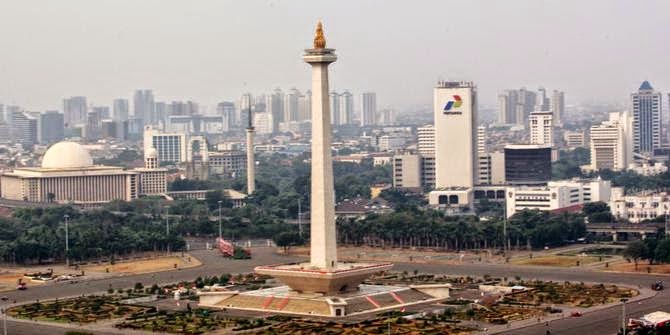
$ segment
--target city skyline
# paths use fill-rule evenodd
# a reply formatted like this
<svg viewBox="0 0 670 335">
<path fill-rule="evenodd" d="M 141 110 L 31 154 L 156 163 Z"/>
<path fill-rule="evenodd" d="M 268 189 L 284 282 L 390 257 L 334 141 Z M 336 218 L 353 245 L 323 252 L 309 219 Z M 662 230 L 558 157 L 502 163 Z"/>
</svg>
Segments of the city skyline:
<svg viewBox="0 0 670 335">
<path fill-rule="evenodd" d="M 270 91 L 273 87 L 308 87 L 307 80 L 299 76 L 301 64 L 287 55 L 268 62 L 264 56 L 267 46 L 278 54 L 296 54 L 290 46 L 308 43 L 299 32 L 309 28 L 317 18 L 323 19 L 325 28 L 332 26 L 333 40 L 346 55 L 333 78 L 333 89 L 361 92 L 375 90 L 383 107 L 390 106 L 401 108 L 418 105 L 430 105 L 430 90 L 438 80 L 471 80 L 477 83 L 482 105 L 495 105 L 498 92 L 513 87 L 551 87 L 567 92 L 571 103 L 595 101 L 626 102 L 625 96 L 644 80 L 650 80 L 661 92 L 669 89 L 670 66 L 662 59 L 669 47 L 662 42 L 664 17 L 670 5 L 662 2 L 633 3 L 594 1 L 573 6 L 565 2 L 537 2 L 521 1 L 492 4 L 477 1 L 465 3 L 435 2 L 419 7 L 368 0 L 350 7 L 333 2 L 201 2 L 195 7 L 175 2 L 161 2 L 161 16 L 152 17 L 158 2 L 148 1 L 139 4 L 129 1 L 90 4 L 84 1 L 71 0 L 56 4 L 25 2 L 0 5 L 0 37 L 10 48 L 0 56 L 0 101 L 40 111 L 59 108 L 63 97 L 86 96 L 91 103 L 108 105 L 116 97 L 128 97 L 137 88 L 152 88 L 160 100 L 192 99 L 210 107 L 246 92 Z M 394 57 L 370 57 L 382 48 Z M 630 62 L 643 55 L 646 60 L 631 68 Z M 629 18 L 645 15 L 644 25 Z M 529 42 L 519 44 L 510 42 L 520 38 Z M 618 80 L 610 80 L 610 73 L 617 73 Z M 603 7 L 609 12 L 599 19 Z M 281 35 L 275 28 L 282 25 Z"/>
</svg>

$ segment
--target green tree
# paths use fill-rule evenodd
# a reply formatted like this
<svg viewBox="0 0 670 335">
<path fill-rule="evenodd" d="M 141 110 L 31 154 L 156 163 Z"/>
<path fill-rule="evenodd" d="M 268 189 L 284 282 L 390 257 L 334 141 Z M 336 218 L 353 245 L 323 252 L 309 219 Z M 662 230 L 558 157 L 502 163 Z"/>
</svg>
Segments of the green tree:
<svg viewBox="0 0 670 335">
<path fill-rule="evenodd" d="M 654 254 L 655 254 L 655 259 L 659 262 L 666 263 L 670 263 L 670 239 L 663 239 L 657 243 Z"/>
<path fill-rule="evenodd" d="M 635 266 L 636 271 L 637 269 L 639 260 L 644 259 L 649 255 L 649 251 L 644 241 L 638 240 L 639 241 L 634 241 L 628 244 L 627 248 L 623 252 L 624 257 L 633 260 Z"/>
<path fill-rule="evenodd" d="M 289 248 L 297 245 L 301 245 L 305 243 L 304 239 L 296 232 L 281 232 L 273 238 L 276 245 L 283 248 L 285 253 L 287 253 Z"/>
</svg>

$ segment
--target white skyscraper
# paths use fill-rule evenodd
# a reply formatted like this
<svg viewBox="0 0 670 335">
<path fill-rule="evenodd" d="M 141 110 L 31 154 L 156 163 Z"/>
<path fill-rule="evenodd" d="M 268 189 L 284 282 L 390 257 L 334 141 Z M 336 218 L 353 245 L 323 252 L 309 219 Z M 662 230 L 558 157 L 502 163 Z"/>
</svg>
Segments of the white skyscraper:
<svg viewBox="0 0 670 335">
<path fill-rule="evenodd" d="M 134 97 L 134 117 L 138 119 L 142 119 L 144 125 L 156 125 L 158 121 L 155 114 L 154 103 L 154 96 L 152 90 L 136 90 Z"/>
<path fill-rule="evenodd" d="M 516 112 L 516 116 L 515 123 L 519 125 L 527 125 L 529 114 L 535 111 L 536 99 L 536 93 L 528 90 L 524 88 L 522 88 L 517 91 Z"/>
<path fill-rule="evenodd" d="M 340 119 L 338 124 L 343 125 L 351 124 L 353 122 L 354 112 L 354 106 L 353 95 L 346 89 L 339 97 L 339 115 Z"/>
<path fill-rule="evenodd" d="M 307 90 L 305 94 L 300 94 L 298 101 L 298 121 L 306 121 L 311 119 L 311 90 Z"/>
<path fill-rule="evenodd" d="M 444 188 L 461 187 L 472 188 L 475 182 L 475 172 L 477 141 L 477 128 L 476 115 L 477 111 L 476 94 L 476 88 L 472 82 L 439 82 L 434 91 L 434 115 L 435 137 L 436 167 L 436 188 Z"/>
<path fill-rule="evenodd" d="M 254 127 L 256 131 L 260 134 L 269 134 L 273 133 L 273 125 L 272 114 L 268 112 L 261 113 L 254 113 L 253 118 L 254 116 Z"/>
<path fill-rule="evenodd" d="M 87 111 L 88 108 L 86 98 L 87 97 L 79 96 L 68 98 L 63 100 L 64 121 L 66 127 L 73 127 L 76 125 L 86 123 Z M 9 120 L 11 116 L 8 110 L 7 114 Z"/>
<path fill-rule="evenodd" d="M 299 121 L 299 100 L 301 93 L 296 88 L 292 88 L 285 96 L 284 103 L 284 121 Z"/>
<path fill-rule="evenodd" d="M 377 124 L 377 112 L 376 97 L 376 93 L 372 92 L 366 92 L 361 94 L 361 126 L 368 126 Z"/>
<path fill-rule="evenodd" d="M 536 97 L 536 103 L 535 110 L 538 111 L 549 111 L 550 106 L 550 102 L 548 98 L 547 99 L 546 89 L 542 87 L 538 88 L 538 93 Z"/>
<path fill-rule="evenodd" d="M 124 121 L 128 120 L 129 114 L 129 107 L 128 100 L 126 99 L 115 99 L 113 102 L 113 119 L 116 121 Z"/>
<path fill-rule="evenodd" d="M 335 91 L 331 91 L 329 94 L 329 101 L 331 113 L 331 124 L 336 125 L 340 125 L 340 110 L 339 97 L 340 95 Z"/>
<path fill-rule="evenodd" d="M 564 92 L 556 90 L 554 90 L 552 94 L 551 103 L 551 110 L 553 114 L 553 120 L 555 125 L 562 126 L 563 124 L 563 119 L 565 112 L 565 101 Z"/>
<path fill-rule="evenodd" d="M 280 88 L 276 88 L 271 95 L 267 98 L 266 107 L 269 112 L 273 115 L 273 128 L 276 132 L 279 128 L 279 123 L 284 122 L 284 94 Z"/>
<path fill-rule="evenodd" d="M 236 122 L 235 113 L 235 107 L 234 103 L 230 102 L 222 102 L 217 105 L 217 115 L 220 115 L 222 118 L 222 130 L 225 132 L 234 130 Z"/>
<path fill-rule="evenodd" d="M 484 126 L 478 126 L 477 129 L 477 153 L 480 154 L 484 154 L 488 152 L 487 147 L 487 138 L 486 127 Z"/>
<path fill-rule="evenodd" d="M 546 144 L 553 145 L 553 122 L 552 113 L 548 111 L 542 112 L 532 112 L 529 117 L 530 139 L 530 144 Z"/>
<path fill-rule="evenodd" d="M 517 113 L 516 112 L 518 101 L 518 92 L 515 90 L 508 90 L 498 96 L 498 122 L 502 124 L 514 124 L 518 123 L 516 117 Z"/>
<path fill-rule="evenodd" d="M 661 146 L 661 132 L 662 118 L 661 114 L 662 108 L 662 94 L 659 92 L 655 92 L 653 88 L 648 81 L 644 81 L 641 85 L 638 92 L 631 94 L 632 106 L 633 128 L 633 150 L 638 153 L 643 153 L 652 154 L 653 150 Z"/>
<path fill-rule="evenodd" d="M 590 170 L 596 170 L 607 169 L 615 171 L 620 171 L 626 169 L 628 165 L 633 160 L 632 135 L 633 121 L 626 111 L 622 113 L 610 113 L 609 121 L 605 121 L 598 125 L 592 126 L 590 132 L 590 141 L 591 159 Z"/>
<path fill-rule="evenodd" d="M 421 155 L 428 156 L 435 156 L 435 129 L 433 125 L 425 125 L 425 126 L 417 128 L 418 146 L 418 151 Z"/>
</svg>

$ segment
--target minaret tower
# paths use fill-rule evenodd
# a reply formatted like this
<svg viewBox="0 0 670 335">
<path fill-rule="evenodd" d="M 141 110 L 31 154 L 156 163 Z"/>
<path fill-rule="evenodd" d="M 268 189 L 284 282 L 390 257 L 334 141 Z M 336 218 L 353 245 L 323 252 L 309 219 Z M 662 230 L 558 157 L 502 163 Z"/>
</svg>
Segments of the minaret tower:
<svg viewBox="0 0 670 335">
<path fill-rule="evenodd" d="M 311 159 L 311 204 L 310 208 L 311 218 L 311 258 L 310 262 L 312 266 L 324 269 L 332 269 L 336 267 L 337 262 L 335 217 L 334 208 L 335 204 L 333 175 L 331 151 L 331 119 L 329 97 L 328 65 L 338 60 L 333 49 L 327 49 L 321 21 L 317 25 L 312 49 L 307 49 L 303 57 L 304 61 L 312 66 L 312 130 Z"/>
<path fill-rule="evenodd" d="M 247 144 L 246 142 L 247 152 L 247 194 L 251 195 L 255 190 L 255 165 L 254 142 L 254 134 L 255 130 L 253 124 L 253 117 L 251 109 L 251 101 L 249 101 L 248 112 L 248 126 L 246 129 L 247 137 L 246 135 Z"/>
</svg>

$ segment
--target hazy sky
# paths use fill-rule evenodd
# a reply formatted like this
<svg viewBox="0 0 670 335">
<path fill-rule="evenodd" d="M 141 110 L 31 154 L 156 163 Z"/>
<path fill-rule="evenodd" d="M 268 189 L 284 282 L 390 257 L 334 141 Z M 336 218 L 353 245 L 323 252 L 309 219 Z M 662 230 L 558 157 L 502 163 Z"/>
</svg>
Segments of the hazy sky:
<svg viewBox="0 0 670 335">
<path fill-rule="evenodd" d="M 277 87 L 307 89 L 309 84 L 309 68 L 301 59 L 302 50 L 311 46 L 315 22 L 322 18 L 329 48 L 336 48 L 339 59 L 331 68 L 331 88 L 350 89 L 357 95 L 364 90 L 376 90 L 380 106 L 406 106 L 416 104 L 430 104 L 433 84 L 439 79 L 472 80 L 479 86 L 482 103 L 494 103 L 499 89 L 523 86 L 565 90 L 568 103 L 579 101 L 625 101 L 629 93 L 646 78 L 659 90 L 670 93 L 670 1 L 561 0 L 415 1 L 338 0 L 334 1 L 297 0 L 237 1 L 211 0 L 0 0 L 0 103 L 19 104 L 32 110 L 62 109 L 61 100 L 65 96 L 84 95 L 94 104 L 109 105 L 114 97 L 131 97 L 135 88 L 153 88 L 158 100 L 194 99 L 204 105 L 237 98 L 245 91 L 260 93 Z"/>
</svg>

